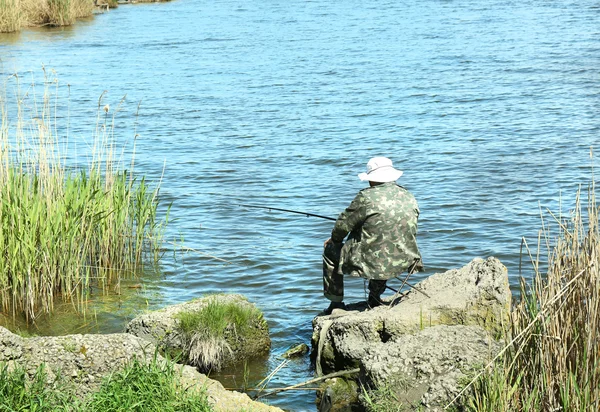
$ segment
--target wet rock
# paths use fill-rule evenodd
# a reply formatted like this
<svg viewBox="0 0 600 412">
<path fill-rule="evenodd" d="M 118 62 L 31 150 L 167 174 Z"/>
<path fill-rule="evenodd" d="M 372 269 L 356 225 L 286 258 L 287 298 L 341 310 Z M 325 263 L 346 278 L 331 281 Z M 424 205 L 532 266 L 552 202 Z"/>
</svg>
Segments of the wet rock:
<svg viewBox="0 0 600 412">
<path fill-rule="evenodd" d="M 303 343 L 294 346 L 281 355 L 284 358 L 289 359 L 301 357 L 308 353 L 310 349 L 309 349 L 308 345 L 307 345 Z"/>
<path fill-rule="evenodd" d="M 224 295 L 214 295 L 178 305 L 169 306 L 162 309 L 144 314 L 132 320 L 126 327 L 126 332 L 156 344 L 161 350 L 173 355 L 184 354 L 186 359 L 189 351 L 189 340 L 179 326 L 180 322 L 176 316 L 183 312 L 197 312 L 206 306 L 212 299 L 224 304 L 231 303 L 244 307 L 257 309 L 254 305 L 241 295 Z M 216 370 L 237 363 L 242 362 L 247 359 L 268 353 L 271 343 L 266 321 L 260 316 L 251 321 L 243 334 L 233 328 L 229 328 L 225 334 L 226 348 L 220 352 L 223 357 L 222 362 L 211 364 L 210 359 L 206 360 L 201 359 L 196 365 L 203 371 Z"/>
<path fill-rule="evenodd" d="M 358 385 L 354 380 L 337 377 L 336 378 L 328 379 L 320 386 L 317 392 L 317 405 L 319 405 L 318 412 L 349 412 L 356 411 L 359 398 L 359 389 Z"/>
<path fill-rule="evenodd" d="M 494 339 L 501 338 L 502 323 L 508 316 L 511 298 L 506 268 L 496 259 L 492 257 L 487 259 L 476 259 L 462 268 L 431 276 L 415 286 L 430 297 L 411 289 L 399 302 L 369 310 L 353 310 L 352 304 L 347 311 L 318 317 L 313 321 L 312 356 L 317 373 L 327 373 L 359 367 L 361 371 L 360 383 L 374 388 L 385 387 L 411 411 L 412 406 L 434 408 L 448 400 L 461 386 L 457 383 L 474 369 L 487 362 L 499 350 L 500 344 Z"/>
</svg>

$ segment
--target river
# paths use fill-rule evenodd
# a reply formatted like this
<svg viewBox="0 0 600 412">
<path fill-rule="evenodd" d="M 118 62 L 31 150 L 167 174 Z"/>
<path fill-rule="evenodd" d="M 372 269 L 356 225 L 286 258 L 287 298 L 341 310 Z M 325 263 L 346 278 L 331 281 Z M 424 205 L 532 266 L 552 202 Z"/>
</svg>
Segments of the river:
<svg viewBox="0 0 600 412">
<path fill-rule="evenodd" d="M 371 156 L 388 155 L 404 173 L 399 182 L 414 194 L 421 208 L 419 243 L 426 269 L 415 281 L 434 273 L 463 266 L 476 257 L 497 256 L 508 268 L 512 286 L 517 287 L 522 236 L 534 247 L 541 227 L 540 211 L 570 208 L 579 184 L 587 185 L 592 178 L 590 146 L 598 146 L 600 127 L 600 7 L 596 0 L 560 1 L 437 0 L 285 1 L 180 0 L 172 2 L 122 6 L 70 27 L 29 29 L 17 34 L 0 34 L 0 62 L 4 78 L 17 71 L 25 83 L 40 76 L 42 66 L 55 70 L 63 95 L 69 95 L 70 140 L 90 137 L 100 94 L 113 110 L 126 97 L 116 121 L 115 136 L 128 143 L 137 132 L 136 170 L 156 183 L 162 175 L 161 200 L 172 205 L 167 240 L 180 240 L 198 252 L 165 255 L 159 277 L 148 280 L 144 294 L 131 297 L 128 310 L 98 309 L 95 315 L 96 332 L 120 331 L 136 311 L 182 302 L 212 292 L 241 292 L 264 311 L 272 333 L 273 347 L 270 358 L 249 368 L 254 379 L 277 367 L 279 355 L 295 342 L 310 342 L 311 319 L 328 304 L 321 294 L 321 248 L 331 231 L 332 221 L 243 207 L 239 204 L 266 205 L 336 217 L 364 185 L 357 177 Z M 291 385 L 312 377 L 308 361 L 292 362 L 272 379 L 271 387 Z M 313 392 L 288 392 L 271 400 L 272 404 L 294 411 L 315 411 Z M 365 299 L 362 279 L 347 280 L 346 302 Z M 87 328 L 50 320 L 51 333 L 69 333 Z"/>
</svg>

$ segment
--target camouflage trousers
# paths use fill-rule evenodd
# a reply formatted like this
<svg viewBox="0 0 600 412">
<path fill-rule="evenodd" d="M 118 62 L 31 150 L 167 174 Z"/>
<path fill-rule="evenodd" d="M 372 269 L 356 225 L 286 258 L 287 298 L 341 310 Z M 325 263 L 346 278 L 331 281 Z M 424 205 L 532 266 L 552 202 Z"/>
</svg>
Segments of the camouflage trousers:
<svg viewBox="0 0 600 412">
<path fill-rule="evenodd" d="M 340 273 L 339 268 L 341 251 L 343 244 L 330 242 L 324 249 L 323 256 L 323 278 L 324 296 L 332 302 L 343 302 L 344 290 L 343 274 Z M 369 296 L 379 299 L 385 290 L 387 280 L 380 280 L 370 279 L 368 284 Z"/>
</svg>

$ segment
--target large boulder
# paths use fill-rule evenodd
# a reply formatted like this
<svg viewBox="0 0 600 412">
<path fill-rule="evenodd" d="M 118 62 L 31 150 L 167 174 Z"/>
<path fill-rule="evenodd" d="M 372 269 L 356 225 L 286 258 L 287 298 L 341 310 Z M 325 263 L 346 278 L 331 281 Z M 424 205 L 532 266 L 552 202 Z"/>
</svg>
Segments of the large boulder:
<svg viewBox="0 0 600 412">
<path fill-rule="evenodd" d="M 7 363 L 10 369 L 18 367 L 23 368 L 31 378 L 40 365 L 44 363 L 49 385 L 60 375 L 82 400 L 100 387 L 102 379 L 119 370 L 134 358 L 140 361 L 149 361 L 155 358 L 162 362 L 168 362 L 156 353 L 156 347 L 150 342 L 127 333 L 98 335 L 71 335 L 56 337 L 39 337 L 23 338 L 12 333 L 7 329 L 0 327 L 0 364 Z M 194 368 L 184 365 L 176 365 L 181 371 L 182 385 L 189 389 L 193 387 L 206 391 L 209 402 L 216 411 L 281 411 L 281 409 L 263 404 L 252 400 L 245 394 L 226 390 L 219 382 L 209 379 Z"/>
<path fill-rule="evenodd" d="M 136 317 L 126 326 L 126 332 L 158 345 L 159 349 L 172 355 L 183 354 L 183 359 L 193 366 L 197 366 L 202 371 L 217 370 L 245 360 L 269 353 L 271 343 L 267 324 L 259 310 L 242 295 L 234 294 L 218 294 L 171 306 Z M 224 349 L 214 350 L 215 344 L 207 344 L 207 339 L 196 340 L 180 327 L 182 314 L 196 313 L 206 308 L 208 304 L 229 305 L 236 305 L 253 313 L 242 333 L 231 324 L 226 328 L 223 338 Z M 210 353 L 192 359 L 190 353 L 195 342 L 204 348 Z M 202 347 L 196 351 L 202 352 Z"/>
<path fill-rule="evenodd" d="M 506 269 L 496 258 L 475 259 L 463 268 L 433 275 L 414 286 L 422 292 L 412 289 L 395 302 L 387 301 L 390 305 L 367 310 L 335 310 L 330 316 L 319 316 L 313 320 L 312 357 L 318 375 L 360 367 L 360 383 L 369 387 L 385 386 L 394 389 L 396 396 L 411 405 L 415 403 L 432 407 L 441 405 L 458 392 L 459 381 L 490 359 L 498 350 L 503 325 L 508 318 L 512 298 Z M 353 307 L 360 309 L 360 304 Z"/>
</svg>

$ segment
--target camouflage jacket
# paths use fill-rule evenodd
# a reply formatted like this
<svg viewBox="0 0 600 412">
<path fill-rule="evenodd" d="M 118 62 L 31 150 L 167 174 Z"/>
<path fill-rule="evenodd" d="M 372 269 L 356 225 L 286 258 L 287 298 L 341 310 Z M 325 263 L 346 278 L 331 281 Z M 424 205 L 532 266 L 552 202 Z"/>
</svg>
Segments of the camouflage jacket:
<svg viewBox="0 0 600 412">
<path fill-rule="evenodd" d="M 411 193 L 394 182 L 390 182 L 361 190 L 346 210 L 338 216 L 331 237 L 334 242 L 341 243 L 349 232 L 349 238 L 342 248 L 339 268 L 340 272 L 369 279 L 389 279 L 399 275 L 416 262 L 415 270 L 422 270 L 421 258 L 416 239 L 419 211 L 417 202 Z"/>
</svg>

